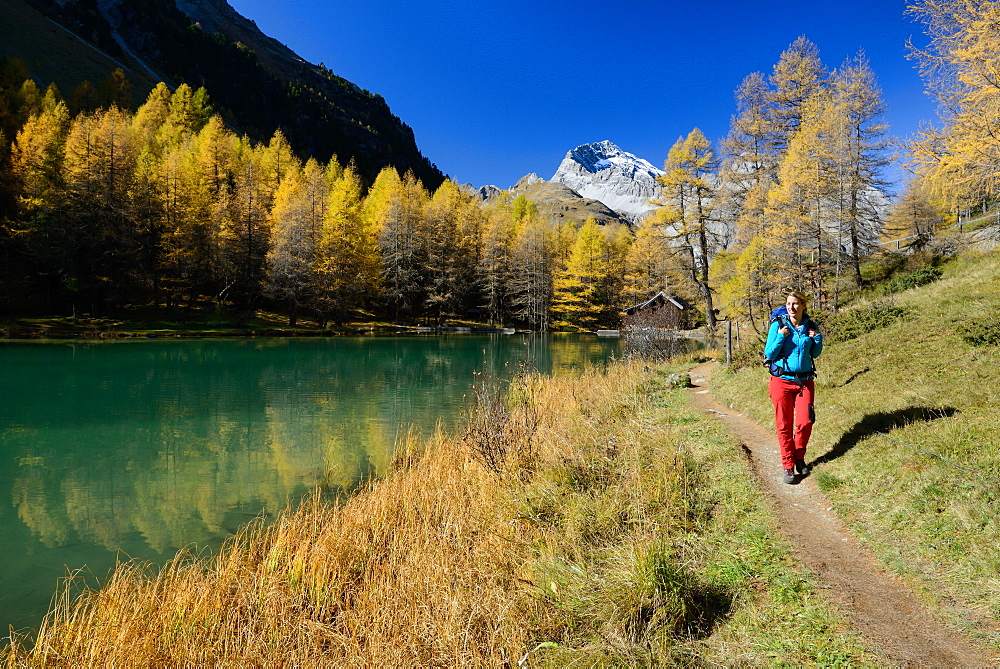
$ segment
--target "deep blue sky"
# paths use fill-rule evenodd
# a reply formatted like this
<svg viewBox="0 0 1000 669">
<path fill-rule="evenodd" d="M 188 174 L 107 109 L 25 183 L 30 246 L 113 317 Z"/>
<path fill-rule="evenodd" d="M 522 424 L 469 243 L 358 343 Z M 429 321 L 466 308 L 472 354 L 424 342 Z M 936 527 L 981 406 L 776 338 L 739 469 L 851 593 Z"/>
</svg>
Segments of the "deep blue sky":
<svg viewBox="0 0 1000 669">
<path fill-rule="evenodd" d="M 815 42 L 828 69 L 864 48 L 883 90 L 892 135 L 904 137 L 914 134 L 921 120 L 935 121 L 934 107 L 911 60 L 905 59 L 907 38 L 926 43 L 922 26 L 903 15 L 906 0 L 860 0 L 675 2 L 671 0 L 509 0 L 505 2 L 479 0 L 229 0 L 235 9 L 311 63 L 322 62 L 337 74 L 385 98 L 394 113 L 413 128 L 420 151 L 457 182 L 508 187 L 530 171 L 549 179 L 567 151 L 581 144 L 607 139 L 660 167 L 675 140 L 697 126 L 714 142 L 725 136 L 735 107 L 733 92 L 745 76 L 756 69 L 768 75 L 783 50 L 801 34 Z M 886 175 L 898 179 L 897 169 Z"/>
</svg>

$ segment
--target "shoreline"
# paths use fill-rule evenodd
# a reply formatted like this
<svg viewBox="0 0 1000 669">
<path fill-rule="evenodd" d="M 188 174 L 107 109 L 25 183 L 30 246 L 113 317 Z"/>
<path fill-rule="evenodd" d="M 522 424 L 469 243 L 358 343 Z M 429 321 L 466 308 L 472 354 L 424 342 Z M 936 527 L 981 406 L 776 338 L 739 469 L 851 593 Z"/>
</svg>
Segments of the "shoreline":
<svg viewBox="0 0 1000 669">
<path fill-rule="evenodd" d="M 74 329 L 50 327 L 0 329 L 0 342 L 86 340 L 177 339 L 277 338 L 321 338 L 367 336 L 386 336 L 440 334 L 532 334 L 536 331 L 512 328 L 453 326 L 436 327 L 413 325 L 377 325 L 319 329 L 265 327 L 261 328 L 245 327 L 226 327 L 199 329 L 172 329 L 168 328 L 146 329 L 132 327 L 120 330 L 112 329 L 100 329 L 84 325 Z M 557 333 L 562 334 L 594 334 L 590 333 Z"/>
</svg>

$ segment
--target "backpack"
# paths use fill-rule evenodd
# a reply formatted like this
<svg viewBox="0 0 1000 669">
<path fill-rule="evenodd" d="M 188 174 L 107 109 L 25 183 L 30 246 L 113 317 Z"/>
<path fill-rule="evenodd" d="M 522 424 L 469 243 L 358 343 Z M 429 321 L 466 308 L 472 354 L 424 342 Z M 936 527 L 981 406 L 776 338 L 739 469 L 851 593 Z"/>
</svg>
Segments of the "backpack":
<svg viewBox="0 0 1000 669">
<path fill-rule="evenodd" d="M 776 321 L 782 321 L 784 325 L 790 329 L 794 329 L 787 315 L 787 307 L 783 305 L 772 310 L 768 327 Z M 779 366 L 779 362 L 785 358 L 773 359 L 765 358 L 762 363 L 772 376 L 780 376 L 787 373 L 783 366 Z M 803 314 L 803 325 L 807 325 L 811 320 L 808 315 Z M 816 372 L 815 360 L 811 358 L 813 368 L 812 373 Z M 813 321 L 813 325 L 818 331 L 818 327 Z"/>
</svg>

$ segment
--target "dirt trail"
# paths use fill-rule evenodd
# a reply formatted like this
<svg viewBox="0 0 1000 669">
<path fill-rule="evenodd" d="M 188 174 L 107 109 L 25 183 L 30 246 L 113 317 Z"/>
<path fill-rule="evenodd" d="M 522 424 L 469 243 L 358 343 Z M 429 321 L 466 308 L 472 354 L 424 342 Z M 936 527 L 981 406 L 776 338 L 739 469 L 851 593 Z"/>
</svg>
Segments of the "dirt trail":
<svg viewBox="0 0 1000 669">
<path fill-rule="evenodd" d="M 976 667 L 997 666 L 996 662 L 929 615 L 909 589 L 879 567 L 872 553 L 855 538 L 831 509 L 832 505 L 809 476 L 795 485 L 784 484 L 775 435 L 745 416 L 719 404 L 710 393 L 710 378 L 715 362 L 694 368 L 692 375 L 694 404 L 723 421 L 745 446 L 761 485 L 769 492 L 783 527 L 803 564 L 817 577 L 831 600 L 846 614 L 869 647 L 888 665 L 912 667 Z"/>
</svg>

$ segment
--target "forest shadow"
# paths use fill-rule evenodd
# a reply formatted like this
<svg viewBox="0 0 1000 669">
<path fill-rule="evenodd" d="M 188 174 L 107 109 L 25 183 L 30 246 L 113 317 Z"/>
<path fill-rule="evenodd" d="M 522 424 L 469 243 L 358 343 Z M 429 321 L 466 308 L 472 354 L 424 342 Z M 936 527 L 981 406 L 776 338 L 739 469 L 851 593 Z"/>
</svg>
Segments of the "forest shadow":
<svg viewBox="0 0 1000 669">
<path fill-rule="evenodd" d="M 837 443 L 833 445 L 829 451 L 813 460 L 812 465 L 817 465 L 832 461 L 844 455 L 864 439 L 876 433 L 885 433 L 919 421 L 928 422 L 943 418 L 950 417 L 959 412 L 955 407 L 934 408 L 926 407 L 909 407 L 891 412 L 883 412 L 867 415 L 843 434 Z"/>
</svg>

